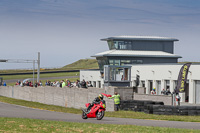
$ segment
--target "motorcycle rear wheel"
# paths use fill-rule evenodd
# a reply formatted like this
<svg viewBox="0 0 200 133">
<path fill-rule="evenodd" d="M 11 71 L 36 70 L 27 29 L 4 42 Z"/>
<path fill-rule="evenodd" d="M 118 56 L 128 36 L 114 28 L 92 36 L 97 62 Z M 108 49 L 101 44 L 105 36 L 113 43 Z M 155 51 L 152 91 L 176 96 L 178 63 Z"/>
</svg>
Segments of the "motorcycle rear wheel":
<svg viewBox="0 0 200 133">
<path fill-rule="evenodd" d="M 97 120 L 101 120 L 104 116 L 105 112 L 103 111 L 99 112 L 97 112 L 96 116 Z"/>
<path fill-rule="evenodd" d="M 86 113 L 83 111 L 82 114 L 82 119 L 87 119 L 88 118 Z"/>
</svg>

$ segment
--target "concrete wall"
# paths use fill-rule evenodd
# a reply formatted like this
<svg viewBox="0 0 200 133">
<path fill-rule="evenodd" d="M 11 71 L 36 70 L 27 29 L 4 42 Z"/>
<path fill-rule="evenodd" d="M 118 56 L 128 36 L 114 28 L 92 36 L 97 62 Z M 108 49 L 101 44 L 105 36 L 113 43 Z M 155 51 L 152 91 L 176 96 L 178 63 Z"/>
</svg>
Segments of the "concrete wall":
<svg viewBox="0 0 200 133">
<path fill-rule="evenodd" d="M 9 86 L 3 87 L 5 86 L 0 86 L 0 95 L 3 96 L 19 99 L 36 102 L 52 105 L 56 105 L 66 107 L 71 107 L 79 109 L 81 108 L 85 108 L 85 104 L 88 103 L 92 102 L 96 96 L 97 97 L 100 93 L 105 93 L 105 89 L 97 88 L 90 88 L 86 89 L 82 88 L 70 88 L 66 87 L 62 88 L 54 87 L 36 87 L 38 88 L 30 87 L 25 87 L 15 86 L 13 87 Z M 109 111 L 114 111 L 114 103 L 113 99 L 104 98 L 106 102 L 107 107 L 106 110 Z M 110 93 L 114 91 L 109 90 L 107 94 L 112 94 Z"/>
<path fill-rule="evenodd" d="M 154 95 L 140 94 L 134 93 L 134 100 L 144 100 L 159 101 L 164 102 L 164 105 L 172 105 L 172 96 L 162 95 Z"/>
</svg>

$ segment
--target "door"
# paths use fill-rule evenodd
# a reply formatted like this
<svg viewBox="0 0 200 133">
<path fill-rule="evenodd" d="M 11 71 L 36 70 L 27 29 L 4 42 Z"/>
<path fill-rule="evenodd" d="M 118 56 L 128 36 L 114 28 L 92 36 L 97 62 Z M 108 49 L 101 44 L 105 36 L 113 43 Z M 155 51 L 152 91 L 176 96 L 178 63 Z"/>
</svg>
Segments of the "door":
<svg viewBox="0 0 200 133">
<path fill-rule="evenodd" d="M 200 104 L 200 81 L 196 81 L 195 86 L 195 93 L 196 91 L 195 96 L 196 104 Z"/>
<path fill-rule="evenodd" d="M 147 81 L 149 82 L 149 89 L 150 89 L 149 93 L 150 95 L 153 88 L 153 81 L 151 80 Z"/>
</svg>

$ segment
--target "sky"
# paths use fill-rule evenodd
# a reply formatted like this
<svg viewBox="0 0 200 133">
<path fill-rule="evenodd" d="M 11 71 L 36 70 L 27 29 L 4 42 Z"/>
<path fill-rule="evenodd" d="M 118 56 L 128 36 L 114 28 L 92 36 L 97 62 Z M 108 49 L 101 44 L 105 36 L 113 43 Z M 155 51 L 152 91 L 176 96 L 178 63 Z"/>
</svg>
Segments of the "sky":
<svg viewBox="0 0 200 133">
<path fill-rule="evenodd" d="M 41 58 L 41 67 L 46 68 L 54 68 L 61 67 L 81 59 L 92 58 L 89 56 L 108 50 L 108 43 L 99 39 L 115 36 L 127 35 L 140 36 L 152 36 L 171 37 L 179 39 L 179 41 L 175 43 L 175 54 L 179 55 L 183 57 L 178 61 L 200 61 L 199 52 L 200 46 L 199 42 L 200 28 L 200 0 L 0 0 L 0 59 L 22 59 L 37 60 L 37 53 L 40 52 Z M 0 69 L 15 69 L 32 68 L 34 64 L 20 63 L 0 63 Z"/>
</svg>

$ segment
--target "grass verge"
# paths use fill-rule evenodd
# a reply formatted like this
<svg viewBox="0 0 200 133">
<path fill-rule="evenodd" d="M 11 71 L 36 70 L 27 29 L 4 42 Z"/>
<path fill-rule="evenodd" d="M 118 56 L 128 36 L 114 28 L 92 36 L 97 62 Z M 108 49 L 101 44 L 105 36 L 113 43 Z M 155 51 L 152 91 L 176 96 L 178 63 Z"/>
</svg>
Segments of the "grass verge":
<svg viewBox="0 0 200 133">
<path fill-rule="evenodd" d="M 140 126 L 128 125 L 122 125 L 102 124 L 98 124 L 84 123 L 64 122 L 58 121 L 38 120 L 34 119 L 14 118 L 0 118 L 0 132 L 30 132 L 28 133 L 36 132 L 40 132 L 47 133 L 52 132 L 50 133 L 61 132 L 81 133 L 130 133 L 147 133 L 145 132 L 151 133 L 155 133 L 159 132 L 166 133 L 174 132 L 189 133 L 187 132 L 194 133 L 198 133 L 199 131 L 200 130 L 180 129 L 171 128 L 155 127 Z"/>
<path fill-rule="evenodd" d="M 107 117 L 111 117 L 126 118 L 143 119 L 156 120 L 160 120 L 177 121 L 194 122 L 200 122 L 200 116 L 184 116 L 166 115 L 160 115 L 146 114 L 142 112 L 124 111 L 119 111 L 117 112 L 106 112 L 105 115 Z M 3 102 L 13 104 L 20 105 L 28 107 L 41 109 L 46 110 L 61 112 L 69 113 L 80 114 L 82 113 L 80 109 L 68 108 L 63 107 L 59 106 L 52 105 L 48 105 L 36 102 L 33 102 L 21 100 L 0 96 L 0 101 Z"/>
<path fill-rule="evenodd" d="M 64 72 L 62 73 L 54 73 L 40 74 L 40 78 L 57 77 L 72 76 L 79 76 L 80 74 L 80 72 Z M 17 79 L 20 79 L 33 78 L 33 74 L 30 74 L 26 75 L 5 75 L 0 77 L 3 77 L 4 80 L 15 79 L 16 79 L 17 82 Z M 35 77 L 37 76 L 36 74 Z"/>
</svg>

